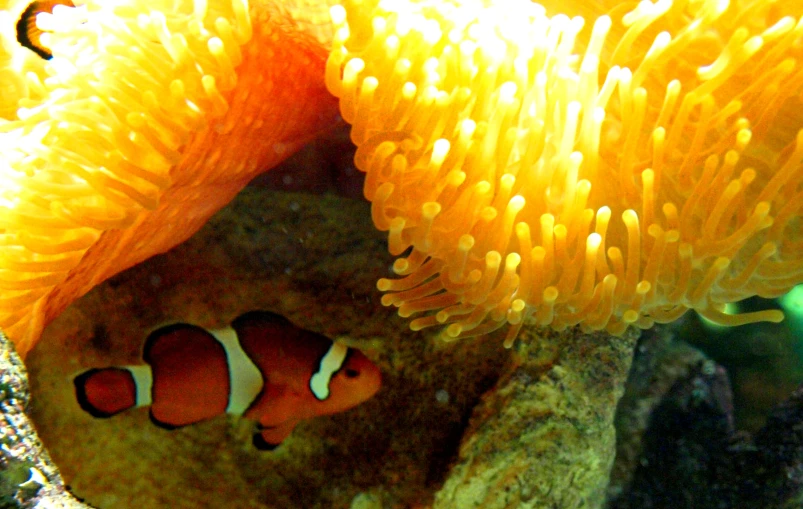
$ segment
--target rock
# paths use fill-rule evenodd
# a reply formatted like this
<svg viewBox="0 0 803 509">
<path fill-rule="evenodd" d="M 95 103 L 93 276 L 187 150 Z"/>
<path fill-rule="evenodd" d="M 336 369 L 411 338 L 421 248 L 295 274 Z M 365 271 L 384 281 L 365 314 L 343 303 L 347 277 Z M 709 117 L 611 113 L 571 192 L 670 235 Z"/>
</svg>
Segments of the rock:
<svg viewBox="0 0 803 509">
<path fill-rule="evenodd" d="M 680 341 L 668 341 L 665 335 L 654 334 L 645 338 L 634 365 L 640 367 L 633 372 L 640 380 L 631 379 L 626 396 L 619 410 L 620 451 L 614 480 L 609 509 L 641 509 L 675 507 L 693 507 L 697 509 L 740 508 L 785 509 L 800 508 L 803 500 L 803 386 L 794 392 L 789 399 L 773 410 L 764 426 L 754 435 L 735 429 L 733 396 L 726 370 Z M 633 423 L 645 424 L 643 430 Z"/>
<path fill-rule="evenodd" d="M 29 401 L 28 378 L 26 369 L 16 352 L 13 344 L 0 330 L 0 507 L 6 509 L 86 509 L 90 507 L 75 499 L 67 490 L 59 472 L 48 455 L 26 413 Z"/>
<path fill-rule="evenodd" d="M 550 330 L 526 332 L 518 346 L 517 362 L 501 378 L 494 389 L 485 394 L 480 405 L 474 409 L 471 421 L 460 447 L 459 460 L 436 497 L 435 509 L 557 508 L 596 508 L 602 506 L 615 452 L 614 410 L 623 392 L 638 331 L 630 330 L 621 339 L 603 333 L 585 334 L 575 330 L 560 333 Z"/>
</svg>

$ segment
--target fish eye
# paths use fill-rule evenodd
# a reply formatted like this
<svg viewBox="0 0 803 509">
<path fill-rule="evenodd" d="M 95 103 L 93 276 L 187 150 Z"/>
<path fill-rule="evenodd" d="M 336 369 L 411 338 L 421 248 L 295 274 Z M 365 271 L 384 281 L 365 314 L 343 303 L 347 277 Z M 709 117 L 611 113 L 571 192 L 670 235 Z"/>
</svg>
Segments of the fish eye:
<svg viewBox="0 0 803 509">
<path fill-rule="evenodd" d="M 350 379 L 357 378 L 360 374 L 359 370 L 349 368 L 345 370 L 345 376 Z"/>
</svg>

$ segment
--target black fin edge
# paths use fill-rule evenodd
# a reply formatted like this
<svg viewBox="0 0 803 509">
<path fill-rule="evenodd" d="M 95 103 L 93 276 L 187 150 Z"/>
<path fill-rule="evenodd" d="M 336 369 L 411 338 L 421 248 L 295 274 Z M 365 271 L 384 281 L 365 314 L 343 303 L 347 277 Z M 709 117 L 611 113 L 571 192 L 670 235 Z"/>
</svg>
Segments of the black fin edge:
<svg viewBox="0 0 803 509">
<path fill-rule="evenodd" d="M 153 414 L 152 409 L 149 413 L 149 417 L 152 423 L 158 427 L 168 430 L 173 430 L 181 428 L 186 425 L 177 425 L 164 422 L 157 419 Z"/>
<path fill-rule="evenodd" d="M 239 326 L 243 324 L 243 322 L 255 321 L 262 322 L 266 322 L 278 325 L 291 326 L 295 326 L 287 318 L 279 314 L 270 311 L 260 310 L 251 310 L 235 318 L 231 323 L 232 328 L 239 331 Z"/>
<path fill-rule="evenodd" d="M 279 447 L 282 443 L 274 444 L 270 443 L 265 440 L 262 435 L 257 433 L 253 435 L 253 439 L 252 442 L 255 448 L 261 451 L 272 451 Z"/>
<path fill-rule="evenodd" d="M 37 15 L 38 2 L 35 1 L 30 3 L 21 15 L 16 24 L 16 37 L 18 42 L 24 47 L 34 52 L 41 58 L 45 60 L 49 60 L 52 59 L 52 53 L 34 44 L 31 40 L 28 33 L 28 26 L 30 22 L 30 18 Z"/>
<path fill-rule="evenodd" d="M 156 342 L 162 337 L 179 330 L 188 329 L 198 330 L 208 336 L 213 337 L 207 330 L 199 326 L 180 322 L 161 327 L 151 332 L 146 339 L 143 348 L 143 360 L 151 366 L 152 361 L 150 352 Z"/>
</svg>

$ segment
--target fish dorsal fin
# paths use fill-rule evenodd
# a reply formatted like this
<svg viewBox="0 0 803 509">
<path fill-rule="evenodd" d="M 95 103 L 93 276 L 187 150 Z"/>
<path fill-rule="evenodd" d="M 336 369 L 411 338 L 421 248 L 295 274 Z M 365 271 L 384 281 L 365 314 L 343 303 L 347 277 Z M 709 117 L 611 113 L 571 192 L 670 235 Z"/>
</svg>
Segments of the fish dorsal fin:
<svg viewBox="0 0 803 509">
<path fill-rule="evenodd" d="M 342 367 L 348 352 L 348 346 L 338 342 L 333 342 L 328 350 L 321 359 L 317 370 L 310 379 L 309 386 L 313 394 L 319 401 L 323 401 L 328 398 L 330 393 L 329 386 L 332 376 Z"/>
<path fill-rule="evenodd" d="M 209 331 L 225 349 L 228 362 L 230 387 L 229 401 L 225 413 L 241 415 L 248 409 L 262 391 L 264 383 L 264 377 L 260 370 L 242 348 L 236 331 L 230 327 Z"/>
</svg>

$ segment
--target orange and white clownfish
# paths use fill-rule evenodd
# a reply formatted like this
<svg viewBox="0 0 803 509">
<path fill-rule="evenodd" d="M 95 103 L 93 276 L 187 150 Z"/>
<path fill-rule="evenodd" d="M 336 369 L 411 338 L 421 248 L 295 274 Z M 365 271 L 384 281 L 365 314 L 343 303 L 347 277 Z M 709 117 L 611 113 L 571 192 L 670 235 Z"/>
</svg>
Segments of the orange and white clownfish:
<svg viewBox="0 0 803 509">
<path fill-rule="evenodd" d="M 316 333 L 297 327 L 280 315 L 264 311 L 252 311 L 237 317 L 228 328 L 210 330 L 184 323 L 169 325 L 155 330 L 146 339 L 143 358 L 147 365 L 115 367 L 88 370 L 74 379 L 77 400 L 81 407 L 93 416 L 105 418 L 134 407 L 150 407 L 151 420 L 159 426 L 171 429 L 205 420 L 224 413 L 240 415 L 258 422 L 253 442 L 258 449 L 270 450 L 279 445 L 291 432 L 300 420 L 344 411 L 371 398 L 382 384 L 379 368 L 361 352 Z"/>
<path fill-rule="evenodd" d="M 52 58 L 52 52 L 41 41 L 41 36 L 43 32 L 36 24 L 36 19 L 39 13 L 47 13 L 52 14 L 53 10 L 56 6 L 63 5 L 69 7 L 75 7 L 75 4 L 70 0 L 43 0 L 31 2 L 22 13 L 16 25 L 16 33 L 18 42 L 23 46 L 33 51 L 43 59 L 48 60 Z"/>
</svg>

